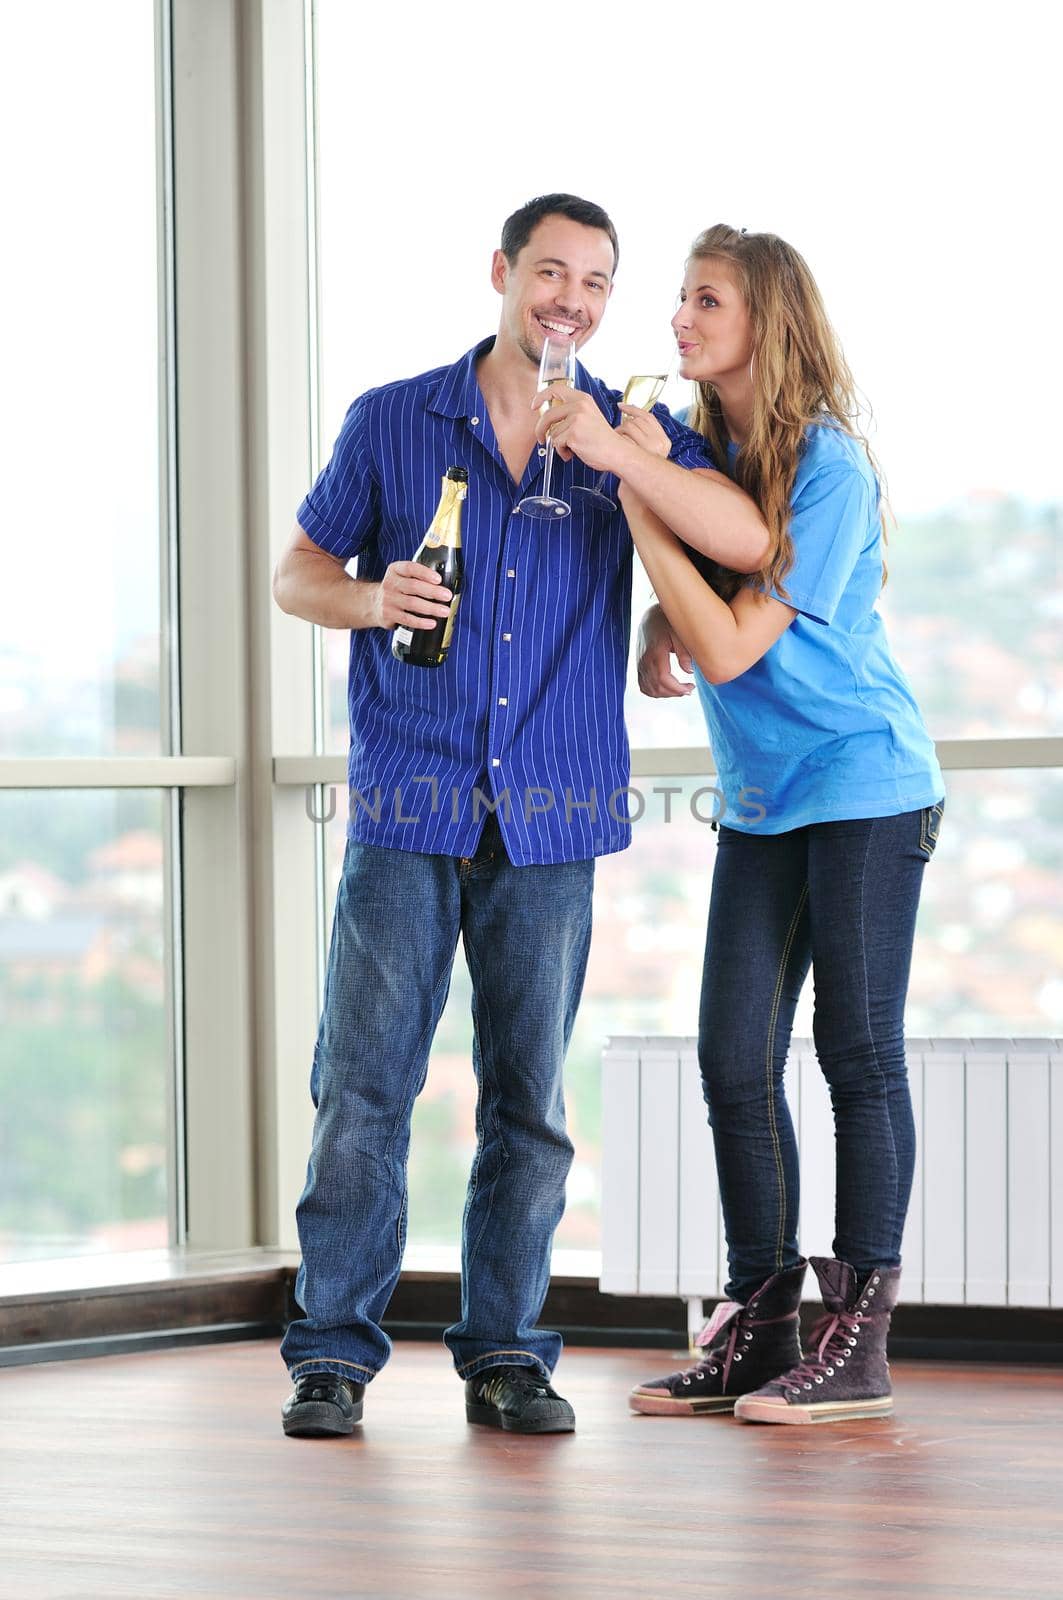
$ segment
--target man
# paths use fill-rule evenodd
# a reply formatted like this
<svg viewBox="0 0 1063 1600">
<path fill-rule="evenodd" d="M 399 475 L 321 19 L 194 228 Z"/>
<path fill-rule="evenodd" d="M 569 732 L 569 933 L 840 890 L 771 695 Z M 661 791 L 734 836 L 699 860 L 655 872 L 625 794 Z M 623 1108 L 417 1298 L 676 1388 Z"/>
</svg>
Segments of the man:
<svg viewBox="0 0 1063 1600">
<path fill-rule="evenodd" d="M 303 1259 L 295 1293 L 305 1316 L 290 1323 L 281 1351 L 296 1385 L 282 1412 L 287 1434 L 318 1436 L 350 1433 L 361 1418 L 364 1390 L 391 1353 L 380 1324 L 400 1272 L 406 1225 L 406 1165 L 411 1113 L 445 1001 L 458 937 L 464 940 L 473 986 L 478 1140 L 463 1223 L 461 1319 L 444 1334 L 465 1390 L 467 1420 L 516 1432 L 572 1431 L 573 1409 L 549 1384 L 562 1339 L 538 1326 L 572 1152 L 565 1127 L 561 1071 L 582 987 L 590 937 L 594 857 L 626 847 L 628 759 L 622 704 L 629 623 L 631 544 L 625 521 L 569 494 L 573 515 L 554 525 L 515 511 L 542 474 L 536 372 L 547 334 L 585 344 L 599 324 L 611 291 L 617 256 L 616 230 L 600 207 L 566 194 L 533 200 L 506 221 L 491 280 L 503 303 L 498 333 L 450 366 L 364 394 L 350 408 L 330 462 L 299 509 L 297 527 L 275 573 L 274 594 L 282 609 L 324 626 L 350 628 L 351 810 L 310 1089 L 317 1111 L 306 1186 L 297 1211 Z M 700 439 L 659 411 L 672 448 L 667 462 L 619 435 L 616 397 L 579 367 L 578 388 L 555 412 L 562 456 L 585 481 L 615 465 L 679 533 L 715 507 L 718 490 Z M 433 573 L 412 562 L 450 465 L 468 469 L 464 527 L 465 583 L 449 658 L 433 671 L 409 667 L 390 655 L 392 628 L 429 629 L 451 598 Z M 573 480 L 559 468 L 555 482 L 563 493 Z M 357 555 L 358 578 L 343 569 Z"/>
</svg>

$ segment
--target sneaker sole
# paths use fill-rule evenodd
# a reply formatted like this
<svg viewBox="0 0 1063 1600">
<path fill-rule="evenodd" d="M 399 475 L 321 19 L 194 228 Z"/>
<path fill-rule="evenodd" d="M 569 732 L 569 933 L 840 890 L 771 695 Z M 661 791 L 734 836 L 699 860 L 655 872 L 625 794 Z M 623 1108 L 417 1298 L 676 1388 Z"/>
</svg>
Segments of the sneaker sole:
<svg viewBox="0 0 1063 1600">
<path fill-rule="evenodd" d="M 793 1405 L 749 1398 L 739 1400 L 735 1408 L 735 1417 L 743 1421 L 793 1425 L 828 1423 L 842 1421 L 885 1418 L 892 1414 L 893 1402 L 891 1397 L 865 1401 L 825 1402 L 803 1405 Z"/>
<path fill-rule="evenodd" d="M 355 1425 L 362 1421 L 363 1402 L 355 1402 L 352 1415 L 348 1418 L 334 1406 L 326 1402 L 308 1402 L 303 1403 L 290 1415 L 282 1417 L 282 1425 L 285 1435 L 296 1437 L 332 1437 L 345 1436 L 353 1433 Z"/>
<path fill-rule="evenodd" d="M 631 1411 L 639 1414 L 669 1416 L 690 1416 L 714 1414 L 730 1414 L 735 1410 L 736 1401 L 734 1397 L 712 1397 L 701 1400 L 682 1400 L 654 1391 L 636 1389 L 629 1394 L 628 1401 Z"/>
<path fill-rule="evenodd" d="M 574 1432 L 575 1428 L 575 1418 L 544 1418 L 521 1421 L 500 1412 L 495 1407 L 483 1407 L 466 1403 L 466 1421 L 473 1425 L 488 1426 L 506 1431 L 531 1434 Z"/>
</svg>

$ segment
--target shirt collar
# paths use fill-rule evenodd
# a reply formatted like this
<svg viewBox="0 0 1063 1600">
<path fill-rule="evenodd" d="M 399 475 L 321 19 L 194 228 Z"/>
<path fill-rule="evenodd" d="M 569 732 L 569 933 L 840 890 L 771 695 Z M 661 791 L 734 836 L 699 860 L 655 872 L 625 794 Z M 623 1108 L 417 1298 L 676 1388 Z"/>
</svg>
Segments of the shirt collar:
<svg viewBox="0 0 1063 1600">
<path fill-rule="evenodd" d="M 480 342 L 443 373 L 434 394 L 426 406 L 431 413 L 453 418 L 467 418 L 477 415 L 481 404 L 476 375 L 477 362 L 494 344 L 494 335 Z"/>
<path fill-rule="evenodd" d="M 442 374 L 437 388 L 427 406 L 428 412 L 452 418 L 469 418 L 477 415 L 484 409 L 476 375 L 477 363 L 494 345 L 493 335 L 478 343 Z M 594 377 L 577 361 L 577 387 L 593 395 L 596 400 L 615 410 L 615 396 L 604 384 Z"/>
</svg>

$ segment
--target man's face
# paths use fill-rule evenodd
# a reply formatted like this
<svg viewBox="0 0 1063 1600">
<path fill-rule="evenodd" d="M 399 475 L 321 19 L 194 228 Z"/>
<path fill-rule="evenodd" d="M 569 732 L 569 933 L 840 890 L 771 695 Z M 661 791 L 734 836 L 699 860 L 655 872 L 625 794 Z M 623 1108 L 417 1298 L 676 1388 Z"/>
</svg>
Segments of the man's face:
<svg viewBox="0 0 1063 1600">
<path fill-rule="evenodd" d="M 546 337 L 572 339 L 578 349 L 592 336 L 602 316 L 612 288 L 613 248 L 607 233 L 556 214 L 541 219 L 512 265 L 500 250 L 495 252 L 492 269 L 492 282 L 504 299 L 499 337 L 512 341 L 537 368 L 539 362 Z"/>
</svg>

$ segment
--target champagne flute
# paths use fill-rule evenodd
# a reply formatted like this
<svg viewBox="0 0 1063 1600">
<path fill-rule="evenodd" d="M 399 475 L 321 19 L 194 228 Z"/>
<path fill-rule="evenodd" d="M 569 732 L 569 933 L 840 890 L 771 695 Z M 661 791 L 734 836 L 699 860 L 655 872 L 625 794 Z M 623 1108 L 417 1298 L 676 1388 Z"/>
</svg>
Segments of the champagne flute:
<svg viewBox="0 0 1063 1600">
<path fill-rule="evenodd" d="M 574 341 L 547 337 L 544 341 L 539 370 L 539 389 L 554 384 L 563 384 L 574 388 L 576 377 L 576 351 Z M 560 518 L 570 515 L 571 507 L 566 501 L 550 494 L 551 477 L 555 454 L 553 445 L 548 432 L 541 494 L 526 497 L 517 504 L 517 511 L 538 518 Z M 545 413 L 558 400 L 550 399 L 541 407 L 541 415 Z"/>
<path fill-rule="evenodd" d="M 659 374 L 635 374 L 628 379 L 623 395 L 623 402 L 643 410 L 650 410 L 659 398 L 667 383 L 669 373 Z M 592 486 L 576 486 L 576 491 L 607 510 L 616 510 L 616 502 L 602 491 L 609 472 L 602 472 Z"/>
</svg>

